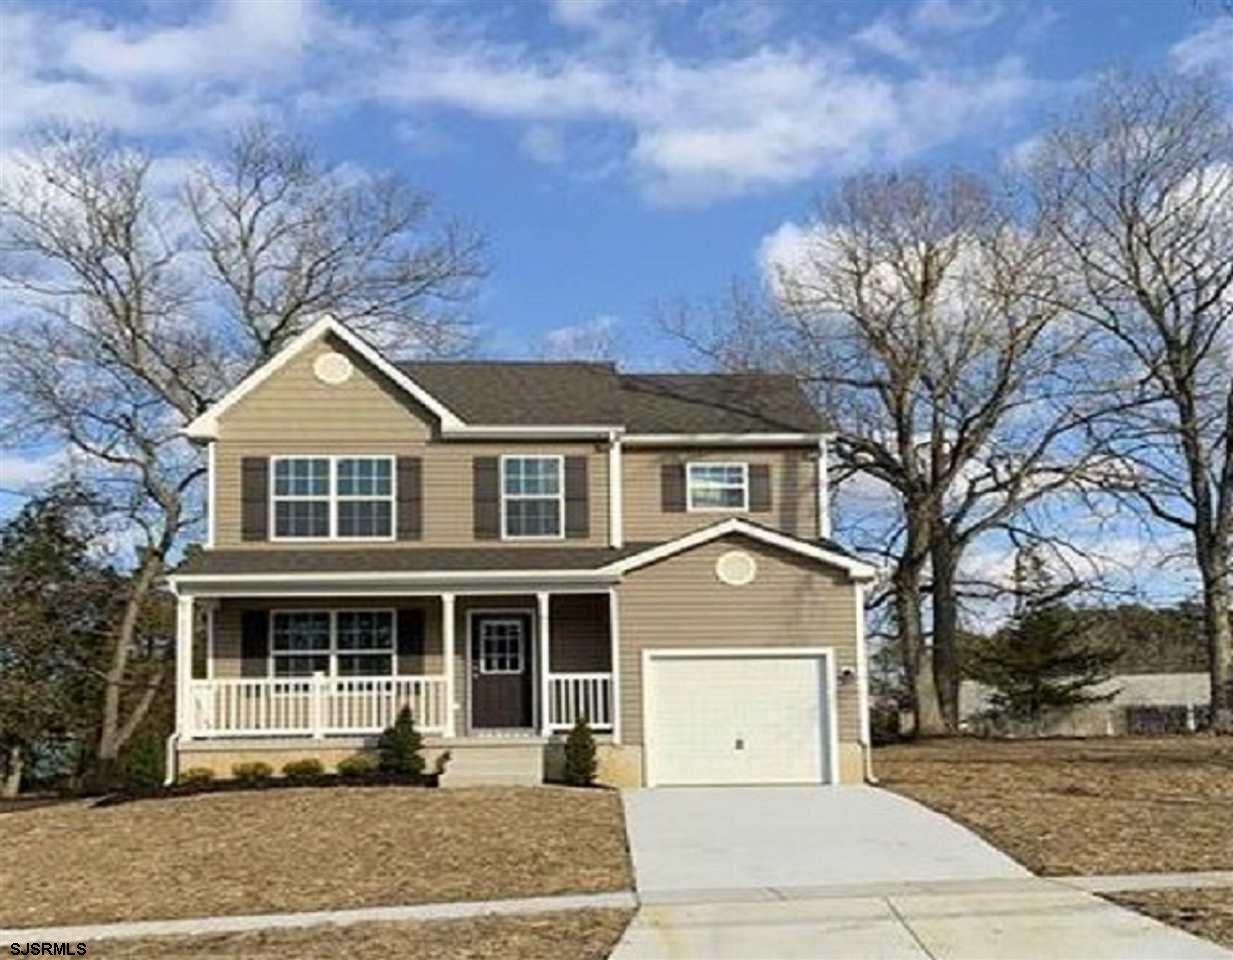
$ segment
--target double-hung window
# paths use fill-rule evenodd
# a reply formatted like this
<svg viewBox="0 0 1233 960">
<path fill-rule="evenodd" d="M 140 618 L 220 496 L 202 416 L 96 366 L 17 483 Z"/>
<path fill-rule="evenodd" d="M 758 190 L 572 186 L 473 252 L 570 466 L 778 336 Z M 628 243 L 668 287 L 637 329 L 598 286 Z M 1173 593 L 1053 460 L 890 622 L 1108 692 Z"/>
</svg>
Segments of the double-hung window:
<svg viewBox="0 0 1233 960">
<path fill-rule="evenodd" d="M 394 612 L 386 610 L 340 610 L 336 611 L 276 611 L 271 616 L 270 649 L 274 677 L 306 677 L 318 672 L 337 677 L 369 677 L 390 676 L 394 671 Z"/>
<path fill-rule="evenodd" d="M 747 511 L 749 507 L 749 488 L 748 465 L 744 463 L 689 463 L 687 470 L 687 503 L 689 511 Z"/>
<path fill-rule="evenodd" d="M 392 539 L 395 494 L 392 457 L 361 457 L 274 457 L 272 464 L 272 496 L 275 539 Z"/>
<path fill-rule="evenodd" d="M 502 535 L 508 539 L 557 539 L 562 536 L 564 505 L 563 458 L 559 456 L 504 456 L 502 460 Z"/>
</svg>

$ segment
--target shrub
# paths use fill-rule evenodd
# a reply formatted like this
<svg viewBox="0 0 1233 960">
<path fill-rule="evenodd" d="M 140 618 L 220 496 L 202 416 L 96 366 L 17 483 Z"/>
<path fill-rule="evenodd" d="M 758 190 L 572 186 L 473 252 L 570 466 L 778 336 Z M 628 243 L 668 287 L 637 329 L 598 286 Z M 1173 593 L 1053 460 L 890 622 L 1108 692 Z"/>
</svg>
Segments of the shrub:
<svg viewBox="0 0 1233 960">
<path fill-rule="evenodd" d="M 415 728 L 413 716 L 409 707 L 404 706 L 398 715 L 393 726 L 386 728 L 381 735 L 378 743 L 379 767 L 381 772 L 412 776 L 422 775 L 425 764 L 422 754 L 422 737 Z"/>
<path fill-rule="evenodd" d="M 339 775 L 345 778 L 350 777 L 364 777 L 375 773 L 377 769 L 377 762 L 372 756 L 365 754 L 357 754 L 340 761 L 336 766 L 336 770 Z"/>
<path fill-rule="evenodd" d="M 180 775 L 179 780 L 182 784 L 197 785 L 201 785 L 213 781 L 214 777 L 214 772 L 211 768 L 201 767 L 194 767 L 184 770 Z"/>
<path fill-rule="evenodd" d="M 162 784 L 165 772 L 165 746 L 156 736 L 145 735 L 133 739 L 122 756 L 119 768 L 123 784 L 129 791 L 144 792 L 158 789 Z"/>
<path fill-rule="evenodd" d="M 282 774 L 289 779 L 304 779 L 322 776 L 324 772 L 323 764 L 315 758 L 308 758 L 289 762 L 282 767 Z"/>
<path fill-rule="evenodd" d="M 575 786 L 588 786 L 593 784 L 597 769 L 596 744 L 591 730 L 585 718 L 580 717 L 575 723 L 568 735 L 565 746 L 565 765 L 564 774 L 566 782 Z"/>
<path fill-rule="evenodd" d="M 267 763 L 260 761 L 234 764 L 231 769 L 232 777 L 239 781 L 247 783 L 255 783 L 269 779 L 273 774 L 273 768 Z"/>
</svg>

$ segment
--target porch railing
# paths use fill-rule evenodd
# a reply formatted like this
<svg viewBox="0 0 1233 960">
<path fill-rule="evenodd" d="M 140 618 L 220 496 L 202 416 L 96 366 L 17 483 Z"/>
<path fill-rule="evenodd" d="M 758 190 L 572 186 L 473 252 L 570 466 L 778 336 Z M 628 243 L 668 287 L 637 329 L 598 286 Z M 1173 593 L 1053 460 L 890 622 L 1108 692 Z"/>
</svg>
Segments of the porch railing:
<svg viewBox="0 0 1233 960">
<path fill-rule="evenodd" d="M 391 725 L 403 706 L 409 706 L 422 733 L 440 734 L 445 731 L 447 714 L 446 679 L 443 675 L 332 678 L 318 674 L 305 678 L 280 678 L 193 680 L 191 684 L 191 736 L 248 735 L 291 735 L 364 734 L 377 733 Z"/>
<path fill-rule="evenodd" d="M 614 710 L 612 673 L 550 673 L 548 679 L 548 727 L 554 731 L 569 730 L 580 716 L 585 718 L 592 729 L 599 731 L 612 731 Z"/>
</svg>

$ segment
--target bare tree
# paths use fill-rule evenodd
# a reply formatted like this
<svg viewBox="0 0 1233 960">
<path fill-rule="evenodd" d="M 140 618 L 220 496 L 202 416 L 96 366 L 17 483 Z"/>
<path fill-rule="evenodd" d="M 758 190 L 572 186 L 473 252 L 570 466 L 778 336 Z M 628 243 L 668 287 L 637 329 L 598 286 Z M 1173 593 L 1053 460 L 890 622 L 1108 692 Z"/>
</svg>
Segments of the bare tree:
<svg viewBox="0 0 1233 960">
<path fill-rule="evenodd" d="M 108 503 L 117 537 L 131 545 L 133 569 L 124 603 L 108 638 L 108 661 L 97 749 L 100 775 L 110 777 L 120 750 L 140 725 L 160 687 L 164 665 L 134 674 L 134 636 L 148 595 L 201 517 L 201 458 L 179 432 L 242 375 L 322 311 L 368 326 L 383 339 L 425 353 L 466 338 L 466 324 L 449 308 L 463 300 L 483 270 L 480 241 L 451 227 L 434 228 L 426 199 L 393 181 L 356 179 L 315 163 L 303 148 L 262 126 L 242 131 L 214 165 L 201 165 L 178 190 L 159 189 L 151 154 L 97 129 L 68 126 L 48 129 L 9 164 L 0 188 L 0 281 L 4 282 L 6 315 L 0 323 L 0 426 L 9 445 L 58 443 L 71 451 L 96 500 Z"/>
<path fill-rule="evenodd" d="M 1233 534 L 1233 448 L 1229 436 L 1233 412 L 1233 126 L 1228 91 L 1218 79 L 1123 75 L 1108 78 L 1075 118 L 1058 125 L 1048 136 L 1032 172 L 1038 203 L 1067 250 L 1076 288 L 1070 308 L 1104 334 L 1102 348 L 1124 368 L 1121 404 L 1108 435 L 1127 470 L 1106 480 L 1106 489 L 1143 509 L 1153 520 L 1188 532 L 1201 582 L 1210 667 L 1212 707 L 1218 728 L 1233 732 L 1233 638 L 1230 627 L 1230 539 Z"/>
</svg>

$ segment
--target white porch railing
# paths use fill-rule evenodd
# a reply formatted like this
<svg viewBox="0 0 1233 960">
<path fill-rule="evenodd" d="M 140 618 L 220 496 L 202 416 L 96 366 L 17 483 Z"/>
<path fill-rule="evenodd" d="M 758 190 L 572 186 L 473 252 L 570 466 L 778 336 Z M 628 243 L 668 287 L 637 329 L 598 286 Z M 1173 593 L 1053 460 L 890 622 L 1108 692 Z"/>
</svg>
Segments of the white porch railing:
<svg viewBox="0 0 1233 960">
<path fill-rule="evenodd" d="M 612 731 L 614 711 L 612 673 L 600 673 L 550 673 L 548 679 L 548 728 L 553 731 L 569 730 L 580 716 L 585 718 L 594 731 Z"/>
<path fill-rule="evenodd" d="M 318 674 L 308 678 L 192 680 L 190 687 L 191 707 L 189 737 L 203 737 L 237 735 L 291 735 L 364 734 L 377 733 L 391 725 L 403 706 L 409 706 L 422 733 L 440 734 L 445 731 L 447 715 L 447 681 L 444 675 L 331 678 Z"/>
</svg>

